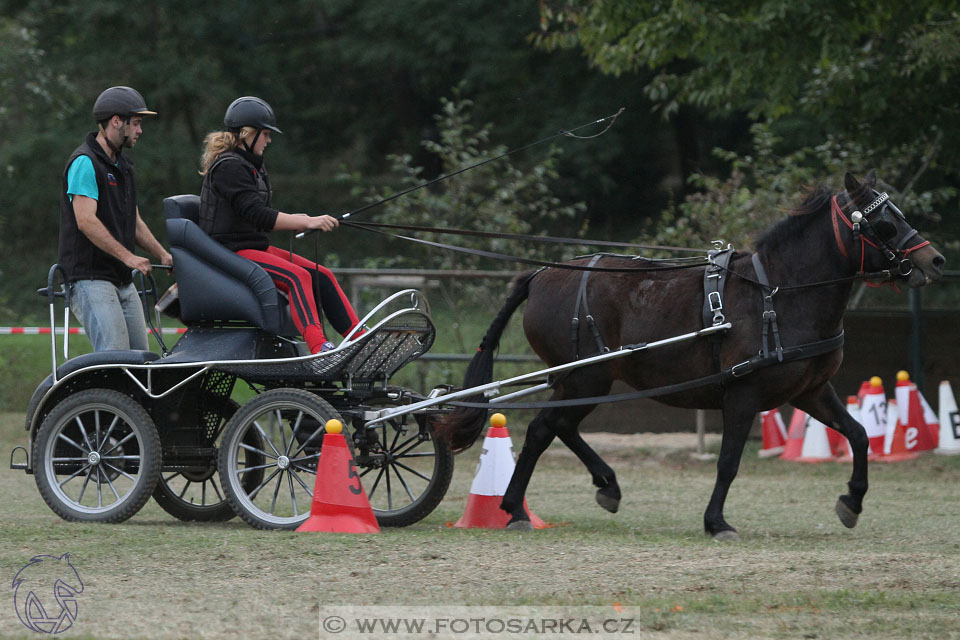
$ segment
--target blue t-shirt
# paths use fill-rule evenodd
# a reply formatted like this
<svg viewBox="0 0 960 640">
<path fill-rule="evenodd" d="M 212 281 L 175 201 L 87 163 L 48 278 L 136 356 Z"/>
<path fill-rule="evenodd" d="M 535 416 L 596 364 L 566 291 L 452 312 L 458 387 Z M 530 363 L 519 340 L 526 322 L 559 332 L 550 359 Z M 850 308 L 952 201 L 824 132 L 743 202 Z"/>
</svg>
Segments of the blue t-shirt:
<svg viewBox="0 0 960 640">
<path fill-rule="evenodd" d="M 80 195 L 88 197 L 95 200 L 99 200 L 99 192 L 95 174 L 91 159 L 85 155 L 81 155 L 76 158 L 68 169 L 67 180 L 67 193 L 71 203 L 74 195 Z"/>
</svg>

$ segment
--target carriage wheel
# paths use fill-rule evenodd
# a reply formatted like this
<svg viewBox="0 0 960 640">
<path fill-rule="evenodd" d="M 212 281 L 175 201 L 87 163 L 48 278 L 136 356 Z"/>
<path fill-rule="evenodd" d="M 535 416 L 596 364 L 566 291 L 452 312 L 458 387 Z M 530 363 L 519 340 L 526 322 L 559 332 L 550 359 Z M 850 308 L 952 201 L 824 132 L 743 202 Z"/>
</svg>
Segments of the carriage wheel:
<svg viewBox="0 0 960 640">
<path fill-rule="evenodd" d="M 453 455 L 445 442 L 435 437 L 426 416 L 414 416 L 415 420 L 409 420 L 410 415 L 375 424 L 364 430 L 361 423 L 356 425 L 362 437 L 357 438 L 357 465 L 361 479 L 380 526 L 405 526 L 415 523 L 429 515 L 441 502 L 450 484 L 454 467 Z M 387 400 L 379 406 L 392 406 Z"/>
<path fill-rule="evenodd" d="M 342 418 L 325 400 L 305 391 L 296 389 L 274 389 L 263 393 L 242 406 L 226 425 L 219 453 L 219 468 L 225 496 L 236 513 L 252 526 L 263 529 L 296 529 L 309 516 L 316 479 L 316 471 L 326 420 Z M 256 473 L 260 479 L 255 483 L 246 479 Z M 254 438 L 259 439 L 259 444 L 250 444 Z"/>
<path fill-rule="evenodd" d="M 219 522 L 231 520 L 236 514 L 224 496 L 221 482 L 217 468 L 217 462 L 214 458 L 206 468 L 194 468 L 176 471 L 162 471 L 153 494 L 154 499 L 168 513 L 181 521 Z M 212 446 L 219 446 L 224 426 L 229 419 L 235 414 L 239 407 L 235 401 L 228 399 L 218 409 L 220 421 L 215 436 L 212 440 Z M 255 474 L 249 474 L 245 480 L 247 484 L 260 482 Z M 248 443 L 257 446 L 260 439 L 252 432 Z"/>
<path fill-rule="evenodd" d="M 88 389 L 76 393 L 63 400 L 47 415 L 38 431 L 33 451 L 36 482 L 41 495 L 53 511 L 66 520 L 115 523 L 124 521 L 139 511 L 149 498 L 157 482 L 161 464 L 160 445 L 156 427 L 144 407 L 126 395 L 109 389 Z"/>
</svg>

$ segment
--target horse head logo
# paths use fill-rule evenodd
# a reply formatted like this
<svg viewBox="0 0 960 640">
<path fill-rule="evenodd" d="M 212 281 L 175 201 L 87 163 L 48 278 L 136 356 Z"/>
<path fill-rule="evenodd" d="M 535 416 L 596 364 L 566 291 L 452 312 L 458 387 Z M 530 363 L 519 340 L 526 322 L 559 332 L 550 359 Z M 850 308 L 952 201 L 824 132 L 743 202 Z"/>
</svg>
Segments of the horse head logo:
<svg viewBox="0 0 960 640">
<path fill-rule="evenodd" d="M 83 583 L 76 569 L 70 562 L 69 552 L 59 556 L 41 555 L 35 556 L 16 574 L 11 587 L 15 592 L 14 602 L 18 619 L 32 631 L 49 634 L 58 634 L 70 628 L 76 619 L 78 611 L 77 596 L 83 592 Z"/>
</svg>

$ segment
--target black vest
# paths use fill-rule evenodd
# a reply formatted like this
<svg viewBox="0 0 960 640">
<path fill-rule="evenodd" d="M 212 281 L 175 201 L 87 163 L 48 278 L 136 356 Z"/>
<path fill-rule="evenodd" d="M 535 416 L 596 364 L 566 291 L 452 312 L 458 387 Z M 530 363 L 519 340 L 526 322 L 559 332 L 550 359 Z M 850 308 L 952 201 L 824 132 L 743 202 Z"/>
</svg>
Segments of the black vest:
<svg viewBox="0 0 960 640">
<path fill-rule="evenodd" d="M 97 217 L 116 240 L 132 252 L 136 245 L 136 220 L 137 200 L 132 161 L 121 154 L 118 158 L 118 163 L 114 164 L 97 142 L 95 133 L 90 133 L 84 142 L 72 154 L 63 169 L 60 205 L 59 264 L 65 268 L 69 282 L 86 279 L 106 280 L 118 285 L 132 282 L 131 270 L 119 260 L 98 248 L 79 230 L 72 203 L 67 194 L 67 176 L 69 168 L 75 159 L 82 155 L 90 157 L 94 169 L 98 190 Z"/>
<path fill-rule="evenodd" d="M 265 250 L 269 244 L 268 235 L 249 221 L 236 214 L 231 203 L 218 191 L 214 175 L 216 169 L 227 162 L 239 162 L 254 175 L 257 192 L 265 206 L 271 206 L 272 190 L 267 172 L 262 166 L 258 167 L 243 155 L 235 151 L 228 151 L 219 155 L 205 174 L 202 186 L 199 216 L 199 226 L 212 238 L 234 251 L 245 249 Z"/>
</svg>

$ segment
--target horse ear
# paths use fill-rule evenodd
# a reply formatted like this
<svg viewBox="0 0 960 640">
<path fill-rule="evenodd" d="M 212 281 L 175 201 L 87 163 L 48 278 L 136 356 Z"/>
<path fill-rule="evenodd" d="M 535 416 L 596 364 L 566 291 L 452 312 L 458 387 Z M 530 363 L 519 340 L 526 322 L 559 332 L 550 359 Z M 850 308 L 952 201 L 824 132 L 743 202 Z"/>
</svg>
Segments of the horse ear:
<svg viewBox="0 0 960 640">
<path fill-rule="evenodd" d="M 846 172 L 844 179 L 845 188 L 848 194 L 852 194 L 859 190 L 861 186 L 855 177 L 850 172 Z"/>
<path fill-rule="evenodd" d="M 871 189 L 875 188 L 877 179 L 876 176 L 876 169 L 872 169 L 868 174 L 866 178 L 866 182 Z"/>
</svg>

